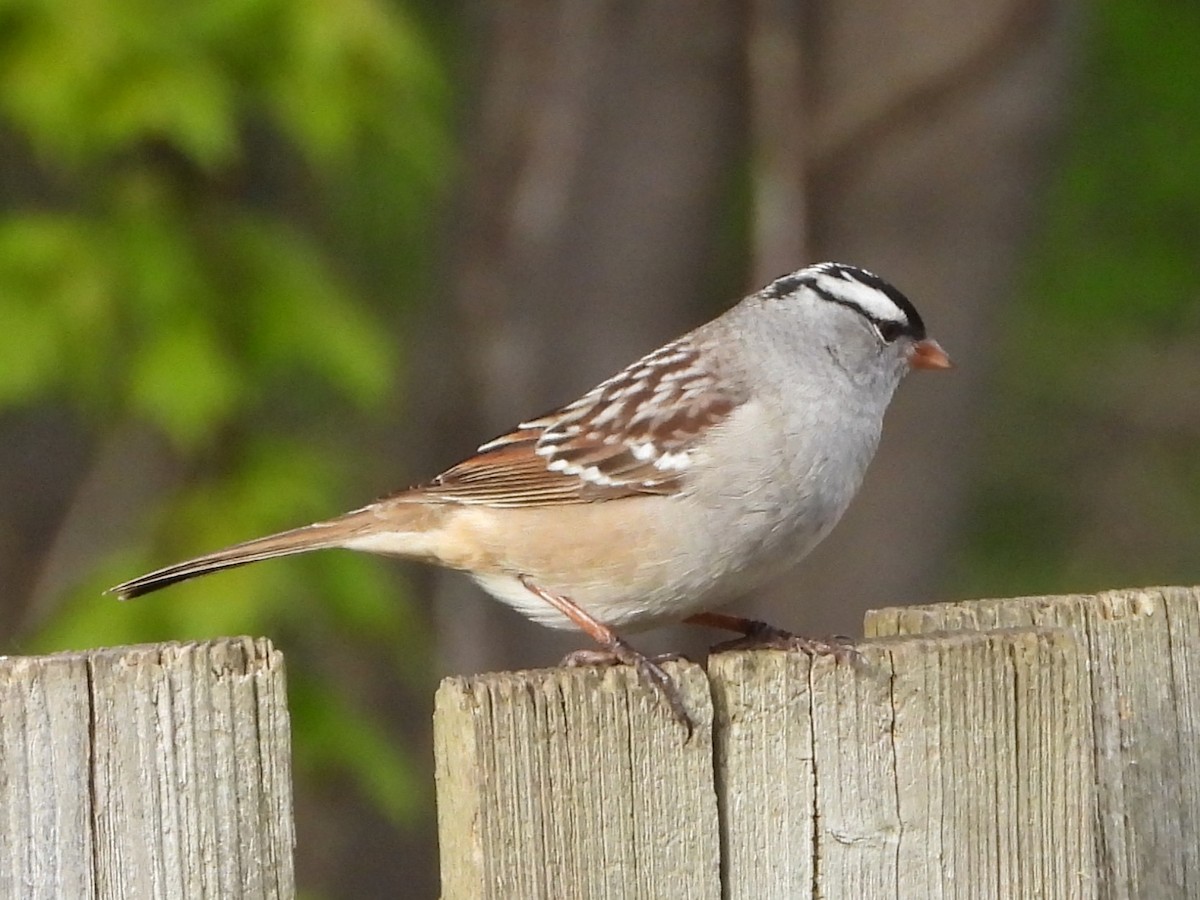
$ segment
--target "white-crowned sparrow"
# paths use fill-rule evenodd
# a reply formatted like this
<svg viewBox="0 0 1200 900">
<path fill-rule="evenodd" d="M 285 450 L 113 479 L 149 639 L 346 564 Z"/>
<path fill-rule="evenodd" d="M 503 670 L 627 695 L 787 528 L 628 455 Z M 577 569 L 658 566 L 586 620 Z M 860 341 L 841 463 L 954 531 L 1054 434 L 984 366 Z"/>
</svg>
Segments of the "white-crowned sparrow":
<svg viewBox="0 0 1200 900">
<path fill-rule="evenodd" d="M 423 560 L 467 572 L 490 593 L 537 622 L 555 628 L 581 628 L 619 660 L 637 665 L 645 680 L 665 695 L 677 716 L 687 719 L 666 673 L 619 638 L 614 631 L 685 620 L 752 632 L 757 623 L 712 612 L 792 566 L 824 538 L 849 505 L 878 444 L 883 417 L 897 384 L 910 368 L 949 368 L 949 358 L 927 334 L 915 307 L 895 288 L 864 269 L 825 262 L 777 279 L 719 317 L 648 354 L 565 407 L 523 423 L 432 480 L 333 519 L 250 541 L 163 568 L 109 589 L 126 599 L 211 571 L 316 549 L 345 548 Z"/>
</svg>

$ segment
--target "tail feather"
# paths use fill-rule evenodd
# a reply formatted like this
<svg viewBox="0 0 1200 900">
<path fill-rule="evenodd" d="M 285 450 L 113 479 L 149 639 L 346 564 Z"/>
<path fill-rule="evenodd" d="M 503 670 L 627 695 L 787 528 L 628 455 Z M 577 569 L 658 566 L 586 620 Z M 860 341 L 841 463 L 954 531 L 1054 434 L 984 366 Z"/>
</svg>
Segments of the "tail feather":
<svg viewBox="0 0 1200 900">
<path fill-rule="evenodd" d="M 341 546 L 355 531 L 344 519 L 335 519 L 239 543 L 211 553 L 167 566 L 109 588 L 105 593 L 114 595 L 123 600 L 131 599 L 198 576 L 263 560 Z"/>
</svg>

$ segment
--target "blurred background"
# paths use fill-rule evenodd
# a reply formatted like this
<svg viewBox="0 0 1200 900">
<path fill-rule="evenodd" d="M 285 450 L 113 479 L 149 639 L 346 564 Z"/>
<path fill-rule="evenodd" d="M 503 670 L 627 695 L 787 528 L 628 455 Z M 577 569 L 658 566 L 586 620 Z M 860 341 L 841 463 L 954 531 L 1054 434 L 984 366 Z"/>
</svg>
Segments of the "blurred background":
<svg viewBox="0 0 1200 900">
<path fill-rule="evenodd" d="M 244 538 L 334 514 L 434 474 L 521 418 L 570 400 L 611 372 L 777 275 L 827 257 L 873 268 L 907 292 L 959 366 L 952 374 L 910 377 L 900 392 L 867 485 L 840 528 L 786 583 L 743 604 L 742 611 L 808 634 L 859 633 L 863 609 L 894 603 L 1200 581 L 1200 6 L 1161 0 L 913 0 L 899 5 L 857 0 L 547 0 L 537 3 L 412 0 L 0 0 L 0 654 L 246 633 L 268 635 L 287 653 L 294 728 L 300 876 L 308 898 L 437 894 L 429 715 L 441 674 L 548 665 L 581 642 L 539 629 L 481 596 L 464 578 L 337 552 L 249 567 L 123 605 L 99 594 L 119 579 Z M 716 635 L 669 630 L 639 638 L 643 648 L 701 651 Z"/>
</svg>

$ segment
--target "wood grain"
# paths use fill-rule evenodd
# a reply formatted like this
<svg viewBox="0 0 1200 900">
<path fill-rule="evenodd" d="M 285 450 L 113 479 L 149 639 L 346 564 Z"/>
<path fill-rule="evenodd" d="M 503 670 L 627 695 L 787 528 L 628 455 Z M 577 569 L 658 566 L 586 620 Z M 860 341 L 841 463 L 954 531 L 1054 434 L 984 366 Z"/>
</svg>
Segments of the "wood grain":
<svg viewBox="0 0 1200 900">
<path fill-rule="evenodd" d="M 290 748 L 282 656 L 267 641 L 236 638 L 205 643 L 144 645 L 38 657 L 0 658 L 0 897 L 199 898 L 273 898 L 294 896 Z"/>
<path fill-rule="evenodd" d="M 932 631 L 989 629 L 1001 626 L 1050 625 L 1074 631 L 1088 652 L 1096 782 L 1097 848 L 1102 898 L 1188 898 L 1200 895 L 1200 588 L 1170 587 L 1111 591 L 1092 595 L 1040 596 L 882 609 L 868 614 L 866 625 L 868 635 L 917 634 Z"/>
<path fill-rule="evenodd" d="M 717 779 L 721 801 L 726 898 L 1000 898 L 1023 897 L 1084 898 L 1093 897 L 1090 721 L 1087 712 L 1085 652 L 1067 631 L 1043 629 L 879 642 L 863 645 L 861 663 L 762 651 L 721 655 L 710 661 L 716 708 Z"/>
<path fill-rule="evenodd" d="M 435 727 L 444 898 L 577 897 L 876 898 L 1095 898 L 1092 731 L 1086 650 L 1075 633 L 1065 629 L 1037 628 L 901 638 L 865 643 L 860 662 L 774 651 L 725 653 L 709 660 L 709 685 L 698 667 L 679 668 L 689 707 L 701 711 L 700 726 L 691 741 L 626 669 L 507 673 L 448 679 L 439 691 Z"/>
<path fill-rule="evenodd" d="M 446 679 L 437 693 L 435 728 L 443 898 L 551 898 L 720 897 L 718 821 L 712 762 L 712 711 L 707 680 L 698 665 L 667 664 L 697 725 L 690 738 L 657 697 L 649 693 L 626 667 L 543 670 Z"/>
</svg>

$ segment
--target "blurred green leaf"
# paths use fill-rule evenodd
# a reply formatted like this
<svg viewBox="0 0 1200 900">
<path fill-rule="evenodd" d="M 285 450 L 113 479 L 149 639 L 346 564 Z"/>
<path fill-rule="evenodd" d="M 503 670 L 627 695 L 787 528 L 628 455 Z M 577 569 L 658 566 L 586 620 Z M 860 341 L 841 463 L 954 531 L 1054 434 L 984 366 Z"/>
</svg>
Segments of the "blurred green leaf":
<svg viewBox="0 0 1200 900">
<path fill-rule="evenodd" d="M 211 435 L 214 426 L 222 422 L 239 403 L 243 380 L 237 366 L 222 349 L 208 324 L 201 318 L 188 317 L 182 319 L 153 342 L 134 349 L 129 375 L 131 380 L 130 407 L 132 412 L 159 426 L 183 447 L 192 447 Z"/>
<path fill-rule="evenodd" d="M 281 33 L 281 64 L 265 87 L 270 106 L 277 111 L 283 125 L 318 161 L 331 162 L 345 153 L 353 140 L 378 132 L 378 123 L 396 119 L 410 122 L 416 134 L 431 135 L 428 100 L 437 89 L 442 76 L 428 47 L 401 8 L 368 0 L 345 0 L 334 5 L 320 0 L 296 0 Z M 415 157 L 420 155 L 416 141 L 404 141 Z M 338 103 L 324 102 L 331 94 L 338 97 Z"/>
<path fill-rule="evenodd" d="M 10 217 L 0 223 L 0 313 L 5 321 L 0 333 L 0 402 L 25 402 L 73 387 L 87 394 L 86 377 L 95 375 L 95 368 L 86 364 L 113 347 L 112 333 L 114 273 L 89 222 L 74 215 L 34 214 Z"/>
<path fill-rule="evenodd" d="M 359 305 L 354 304 L 332 275 L 319 265 L 312 249 L 287 229 L 260 222 L 244 221 L 233 224 L 228 250 L 236 261 L 239 279 L 250 301 L 244 313 L 243 338 L 252 356 L 275 370 L 305 369 L 321 377 L 362 408 L 377 405 L 391 385 L 395 349 L 371 315 Z"/>
<path fill-rule="evenodd" d="M 0 221 L 0 408 L 64 401 L 85 414 L 97 437 L 133 421 L 164 435 L 183 483 L 143 522 L 97 522 L 97 531 L 141 532 L 141 539 L 87 573 L 27 646 L 42 650 L 244 633 L 277 633 L 304 652 L 310 640 L 343 637 L 393 662 L 399 676 L 414 676 L 425 659 L 413 608 L 388 565 L 333 553 L 236 570 L 126 604 L 98 594 L 103 587 L 160 564 L 345 510 L 367 456 L 360 437 L 396 388 L 399 312 L 417 295 L 436 195 L 449 167 L 449 99 L 440 55 L 405 6 L 384 0 L 204 0 L 180 4 L 146 0 L 0 0 L 0 115 L 21 154 L 0 163 L 14 179 L 16 204 Z M 348 772 L 399 822 L 418 796 L 404 759 L 368 712 L 354 712 L 353 688 L 334 678 L 299 703 L 295 717 L 298 748 L 312 735 L 317 764 Z"/>
<path fill-rule="evenodd" d="M 53 309 L 21 302 L 14 298 L 4 307 L 4 325 L 0 329 L 0 393 L 0 406 L 13 405 L 26 402 L 57 381 L 57 370 L 61 367 L 62 348 L 57 319 Z"/>
</svg>

